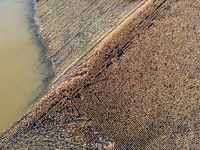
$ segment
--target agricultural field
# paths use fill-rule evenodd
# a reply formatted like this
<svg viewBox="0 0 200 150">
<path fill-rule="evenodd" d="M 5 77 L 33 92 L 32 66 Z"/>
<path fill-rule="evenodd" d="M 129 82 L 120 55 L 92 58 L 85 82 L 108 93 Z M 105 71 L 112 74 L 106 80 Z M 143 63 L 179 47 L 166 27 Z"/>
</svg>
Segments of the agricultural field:
<svg viewBox="0 0 200 150">
<path fill-rule="evenodd" d="M 121 0 L 113 0 L 111 1 L 105 0 L 49 0 L 39 0 L 37 5 L 38 9 L 38 17 L 41 28 L 42 35 L 44 38 L 44 42 L 47 47 L 47 56 L 52 62 L 55 75 L 54 83 L 55 82 L 82 58 L 89 52 L 108 34 L 118 25 L 124 20 L 139 7 L 146 1 L 144 0 L 138 0 L 131 3 L 125 2 Z"/>
<path fill-rule="evenodd" d="M 44 97 L 38 102 L 36 106 L 6 132 L 0 136 L 0 148 L 15 149 L 23 148 L 24 149 L 89 149 L 93 150 L 100 149 L 108 149 L 121 150 L 126 149 L 135 150 L 164 149 L 168 150 L 179 149 L 198 149 L 200 146 L 199 138 L 200 116 L 199 102 L 200 96 L 200 85 L 199 81 L 200 73 L 199 69 L 200 61 L 199 45 L 200 33 L 200 21 L 199 0 L 193 0 L 189 1 L 185 0 L 173 1 L 175 0 L 149 0 L 129 16 L 123 23 L 118 26 L 100 42 L 98 46 L 86 57 L 84 62 L 78 65 L 76 69 L 72 72 L 70 80 L 64 82 L 58 87 L 53 89 Z"/>
</svg>

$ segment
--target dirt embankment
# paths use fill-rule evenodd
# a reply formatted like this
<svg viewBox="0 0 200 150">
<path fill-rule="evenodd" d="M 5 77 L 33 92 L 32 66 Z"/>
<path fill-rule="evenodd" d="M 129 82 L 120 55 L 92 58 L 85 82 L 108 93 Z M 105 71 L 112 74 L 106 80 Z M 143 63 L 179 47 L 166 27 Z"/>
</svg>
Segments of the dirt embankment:
<svg viewBox="0 0 200 150">
<path fill-rule="evenodd" d="M 200 73 L 199 69 L 200 63 L 199 43 L 200 35 L 200 4 L 198 0 L 180 0 L 176 1 L 172 0 L 149 0 L 139 9 L 102 41 L 100 45 L 86 59 L 73 73 L 73 79 L 64 83 L 59 87 L 53 90 L 36 105 L 18 125 L 8 132 L 1 135 L 1 148 L 14 148 L 18 149 L 30 148 L 35 149 L 53 148 L 64 149 L 107 149 L 111 148 L 116 149 L 198 149 L 200 146 L 199 138 L 200 114 L 199 104 L 200 92 L 200 85 L 199 81 Z"/>
</svg>

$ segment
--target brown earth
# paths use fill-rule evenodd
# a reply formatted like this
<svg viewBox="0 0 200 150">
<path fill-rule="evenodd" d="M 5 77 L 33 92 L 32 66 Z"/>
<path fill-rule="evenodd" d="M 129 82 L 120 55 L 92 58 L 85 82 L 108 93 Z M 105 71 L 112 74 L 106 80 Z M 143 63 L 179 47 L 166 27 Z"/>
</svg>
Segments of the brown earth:
<svg viewBox="0 0 200 150">
<path fill-rule="evenodd" d="M 197 0 L 149 0 L 103 40 L 87 58 L 71 73 L 71 78 L 45 96 L 33 109 L 9 130 L 0 136 L 1 141 L 0 146 L 3 149 L 56 149 L 136 149 L 173 149 L 200 149 L 200 108 L 199 103 L 200 93 L 199 72 L 200 48 L 199 40 L 200 36 L 200 2 Z"/>
</svg>

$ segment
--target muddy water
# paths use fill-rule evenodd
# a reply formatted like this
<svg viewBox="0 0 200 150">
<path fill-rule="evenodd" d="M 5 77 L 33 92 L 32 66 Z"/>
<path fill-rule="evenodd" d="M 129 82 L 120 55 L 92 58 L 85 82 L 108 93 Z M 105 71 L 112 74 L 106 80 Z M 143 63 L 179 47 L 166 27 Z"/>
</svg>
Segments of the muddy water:
<svg viewBox="0 0 200 150">
<path fill-rule="evenodd" d="M 46 85 L 45 82 L 48 77 L 49 73 L 49 63 L 45 59 L 43 52 L 44 50 L 39 41 L 34 33 L 36 33 L 36 29 L 31 21 L 34 12 L 31 6 L 34 0 L 0 0 L 0 133 L 7 128 L 30 108 L 31 104 L 33 104 L 41 94 L 44 89 Z"/>
</svg>

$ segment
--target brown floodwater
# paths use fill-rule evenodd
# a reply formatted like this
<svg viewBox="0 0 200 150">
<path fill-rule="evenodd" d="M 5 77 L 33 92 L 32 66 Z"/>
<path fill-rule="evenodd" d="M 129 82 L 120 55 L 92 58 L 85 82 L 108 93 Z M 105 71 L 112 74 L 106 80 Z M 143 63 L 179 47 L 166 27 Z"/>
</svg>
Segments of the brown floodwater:
<svg viewBox="0 0 200 150">
<path fill-rule="evenodd" d="M 44 50 L 41 43 L 37 38 L 36 31 L 36 25 L 33 24 L 33 16 L 34 12 L 33 7 L 33 0 L 0 0 L 0 133 L 5 130 L 15 121 L 21 117 L 30 107 L 41 95 L 47 83 L 45 82 L 50 72 L 49 65 L 48 61 L 45 58 L 43 52 Z"/>
</svg>

